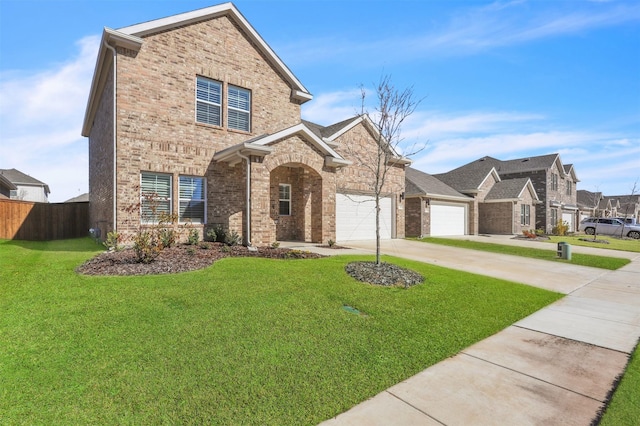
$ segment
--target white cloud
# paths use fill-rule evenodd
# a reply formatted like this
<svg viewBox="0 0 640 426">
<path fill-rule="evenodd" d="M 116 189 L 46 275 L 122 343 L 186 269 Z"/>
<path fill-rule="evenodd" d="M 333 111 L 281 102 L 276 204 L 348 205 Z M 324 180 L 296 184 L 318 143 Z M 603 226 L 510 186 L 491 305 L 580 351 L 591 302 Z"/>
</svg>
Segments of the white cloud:
<svg viewBox="0 0 640 426">
<path fill-rule="evenodd" d="M 51 190 L 50 201 L 60 202 L 88 191 L 88 165 L 86 139 L 81 136 L 82 123 L 97 52 L 99 36 L 82 38 L 77 44 L 80 52 L 69 61 L 51 65 L 46 69 L 36 73 L 8 72 L 0 76 L 0 137 L 3 155 L 0 164 L 0 168 L 16 168 L 48 184 Z"/>
<path fill-rule="evenodd" d="M 553 117 L 538 113 L 511 111 L 453 111 L 417 110 L 407 121 L 402 131 L 403 147 L 420 146 L 426 142 L 426 148 L 413 157 L 413 167 L 433 174 L 445 172 L 487 155 L 504 160 L 554 153 L 559 153 L 564 164 L 573 164 L 580 180 L 579 188 L 592 190 L 596 185 L 603 191 L 611 193 L 625 193 L 640 174 L 638 159 L 640 155 L 640 140 L 633 137 L 588 129 L 556 129 L 549 122 Z M 353 110 L 346 107 L 353 99 L 359 97 L 359 91 L 343 91 L 321 94 L 316 98 L 319 102 L 311 108 L 305 107 L 303 115 L 308 119 L 327 126 L 353 115 Z"/>
</svg>

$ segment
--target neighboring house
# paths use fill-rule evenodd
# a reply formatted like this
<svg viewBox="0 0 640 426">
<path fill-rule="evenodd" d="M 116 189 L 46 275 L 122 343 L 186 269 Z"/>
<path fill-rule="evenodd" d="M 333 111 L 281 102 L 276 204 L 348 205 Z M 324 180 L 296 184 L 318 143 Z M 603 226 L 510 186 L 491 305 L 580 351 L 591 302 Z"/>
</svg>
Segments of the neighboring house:
<svg viewBox="0 0 640 426">
<path fill-rule="evenodd" d="M 599 192 L 592 192 L 584 190 L 579 190 L 577 196 L 581 219 L 588 217 L 620 217 L 635 218 L 640 222 L 640 195 L 622 195 L 606 196 Z"/>
<path fill-rule="evenodd" d="M 408 167 L 405 172 L 405 236 L 410 237 L 438 236 L 469 235 L 469 219 L 474 213 L 474 199 L 457 191 L 431 175 L 421 171 Z"/>
<path fill-rule="evenodd" d="M 551 232 L 560 220 L 567 223 L 570 231 L 576 230 L 578 221 L 578 209 L 576 197 L 576 184 L 579 180 L 572 165 L 563 165 L 558 154 L 547 155 L 504 161 L 487 156 L 462 166 L 449 172 L 434 176 L 461 192 L 468 195 L 472 195 L 482 202 L 496 181 L 505 181 L 517 178 L 526 178 L 530 179 L 537 196 L 535 212 L 535 218 L 528 229 L 542 229 L 546 232 Z"/>
<path fill-rule="evenodd" d="M 461 193 L 473 198 L 473 202 L 470 206 L 469 233 L 519 234 L 524 230 L 530 230 L 535 228 L 536 205 L 540 202 L 529 178 L 516 178 L 503 180 L 497 172 L 494 162 L 479 160 L 445 173 L 433 176 Z"/>
<path fill-rule="evenodd" d="M 640 223 L 640 195 L 635 194 L 633 195 L 618 195 L 610 196 L 611 199 L 617 199 L 619 206 L 617 209 L 616 217 L 632 218 L 636 218 L 636 222 Z"/>
<path fill-rule="evenodd" d="M 100 229 L 102 237 L 113 230 L 129 237 L 140 225 L 155 221 L 154 212 L 176 213 L 181 223 L 191 223 L 204 235 L 208 227 L 219 226 L 242 235 L 245 244 L 269 244 L 277 240 L 295 240 L 313 242 L 340 241 L 375 237 L 375 213 L 370 184 L 373 178 L 357 160 L 376 148 L 376 132 L 367 116 L 360 116 L 326 127 L 301 120 L 300 106 L 313 97 L 231 2 L 115 30 L 104 28 L 81 134 L 89 138 L 90 227 Z M 382 201 L 382 238 L 404 237 L 404 166 L 410 162 L 397 156 L 388 175 Z"/>
<path fill-rule="evenodd" d="M 50 192 L 49 186 L 43 182 L 28 175 L 14 168 L 12 169 L 0 169 L 0 193 L 6 197 L 12 199 L 36 202 L 48 202 L 48 196 Z"/>
<path fill-rule="evenodd" d="M 80 195 L 64 201 L 65 203 L 84 202 L 88 202 L 89 200 L 89 195 L 88 193 L 84 193 Z"/>
</svg>

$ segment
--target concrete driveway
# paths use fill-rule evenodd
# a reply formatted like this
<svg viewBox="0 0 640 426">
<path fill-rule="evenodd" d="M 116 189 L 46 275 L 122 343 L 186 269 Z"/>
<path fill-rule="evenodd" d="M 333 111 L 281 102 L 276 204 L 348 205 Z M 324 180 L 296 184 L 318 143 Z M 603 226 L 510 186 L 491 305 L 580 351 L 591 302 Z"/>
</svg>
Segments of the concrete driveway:
<svg viewBox="0 0 640 426">
<path fill-rule="evenodd" d="M 598 418 L 617 379 L 624 371 L 629 357 L 640 337 L 640 253 L 623 253 L 633 262 L 617 271 L 611 271 L 433 245 L 408 240 L 387 240 L 382 242 L 382 253 L 528 284 L 564 293 L 565 297 L 494 335 L 429 368 L 322 424 L 326 426 L 356 425 L 591 425 Z M 375 241 L 348 243 L 359 252 L 375 252 Z M 609 252 L 612 256 L 621 252 Z"/>
</svg>

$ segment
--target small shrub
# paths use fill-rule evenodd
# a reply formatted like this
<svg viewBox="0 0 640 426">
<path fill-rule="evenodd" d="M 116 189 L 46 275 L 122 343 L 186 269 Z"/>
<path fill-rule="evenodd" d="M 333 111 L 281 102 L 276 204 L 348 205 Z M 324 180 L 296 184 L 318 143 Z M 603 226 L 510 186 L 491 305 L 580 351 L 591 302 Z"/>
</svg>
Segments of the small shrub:
<svg viewBox="0 0 640 426">
<path fill-rule="evenodd" d="M 176 234 L 174 230 L 170 228 L 161 228 L 158 233 L 158 236 L 163 248 L 168 248 L 174 245 L 176 241 Z"/>
<path fill-rule="evenodd" d="M 137 263 L 151 263 L 159 254 L 162 248 L 157 239 L 154 233 L 141 230 L 136 233 L 133 238 L 133 247 Z"/>
<path fill-rule="evenodd" d="M 210 228 L 206 231 L 205 236 L 205 241 L 214 242 L 216 242 L 217 238 L 217 233 L 215 229 L 216 228 Z"/>
<path fill-rule="evenodd" d="M 535 234 L 538 236 L 543 236 L 545 233 L 544 229 L 539 228 L 535 230 Z"/>
<path fill-rule="evenodd" d="M 329 239 L 328 242 L 327 241 L 329 247 L 331 248 L 335 245 L 335 241 L 331 239 Z"/>
<path fill-rule="evenodd" d="M 237 231 L 234 230 L 230 232 L 225 236 L 225 243 L 229 246 L 235 246 L 241 243 L 241 238 Z"/>
<path fill-rule="evenodd" d="M 199 247 L 204 250 L 210 249 L 210 245 L 206 242 L 203 242 L 199 244 Z"/>
<path fill-rule="evenodd" d="M 569 228 L 569 226 L 567 222 L 566 221 L 558 220 L 557 224 L 553 228 L 552 232 L 554 235 L 561 236 L 565 236 Z"/>
<path fill-rule="evenodd" d="M 212 242 L 223 242 L 223 244 L 226 240 L 226 233 L 222 225 L 218 224 L 208 229 L 207 234 L 208 240 Z"/>
<path fill-rule="evenodd" d="M 231 251 L 232 251 L 230 247 L 225 245 L 226 246 L 222 246 L 221 251 L 224 253 L 231 253 Z"/>
<path fill-rule="evenodd" d="M 523 230 L 522 232 L 524 236 L 531 239 L 534 239 L 538 236 L 533 231 L 529 230 Z"/>
<path fill-rule="evenodd" d="M 276 241 L 271 244 L 271 248 L 276 249 L 280 247 L 280 243 Z"/>
<path fill-rule="evenodd" d="M 191 255 L 191 256 L 195 255 L 196 251 L 194 247 L 189 247 L 187 250 L 187 254 Z"/>
<path fill-rule="evenodd" d="M 187 240 L 189 245 L 197 245 L 199 241 L 199 233 L 197 229 L 192 228 L 189 231 L 188 239 Z"/>
<path fill-rule="evenodd" d="M 121 238 L 120 234 L 115 231 L 110 231 L 112 232 L 107 233 L 107 236 L 103 244 L 109 251 L 116 251 L 120 249 L 119 244 L 121 240 Z"/>
</svg>

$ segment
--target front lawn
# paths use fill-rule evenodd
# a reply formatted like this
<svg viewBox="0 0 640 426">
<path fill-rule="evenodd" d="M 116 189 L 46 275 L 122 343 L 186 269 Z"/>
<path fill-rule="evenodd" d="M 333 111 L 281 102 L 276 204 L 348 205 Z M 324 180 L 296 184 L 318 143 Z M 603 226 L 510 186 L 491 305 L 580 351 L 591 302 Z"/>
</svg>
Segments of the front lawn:
<svg viewBox="0 0 640 426">
<path fill-rule="evenodd" d="M 549 242 L 554 243 L 554 244 L 561 241 L 567 242 L 573 245 L 614 250 L 633 252 L 640 252 L 640 240 L 626 239 L 622 239 L 609 236 L 598 235 L 595 239 L 600 240 L 608 241 L 608 243 L 603 243 L 588 241 L 593 239 L 593 236 L 583 235 L 574 235 L 572 236 L 550 236 Z M 611 254 L 615 257 L 615 252 Z"/>
<path fill-rule="evenodd" d="M 640 346 L 636 346 L 624 375 L 609 404 L 605 411 L 600 426 L 619 426 L 626 425 L 633 426 L 637 425 L 640 417 Z"/>
<path fill-rule="evenodd" d="M 335 415 L 513 323 L 563 296 L 545 290 L 410 261 L 386 258 L 425 275 L 425 283 L 408 289 L 376 287 L 358 282 L 346 275 L 344 265 L 355 259 L 372 259 L 365 256 L 346 256 L 308 260 L 278 260 L 254 258 L 227 258 L 204 270 L 172 275 L 121 277 L 78 276 L 73 269 L 100 250 L 90 239 L 38 243 L 0 241 L 0 416 L 6 424 L 316 424 Z M 344 306 L 360 310 L 360 316 Z"/>
<path fill-rule="evenodd" d="M 572 253 L 572 260 L 560 259 L 557 255 L 555 245 L 547 250 L 503 244 L 488 243 L 459 239 L 452 239 L 436 237 L 427 237 L 417 240 L 424 242 L 449 246 L 490 252 L 502 254 L 526 257 L 544 260 L 568 263 L 583 266 L 587 266 L 611 270 L 615 270 L 629 263 L 629 259 L 614 257 L 592 255 L 576 253 Z M 565 239 L 561 241 L 569 241 Z"/>
</svg>

